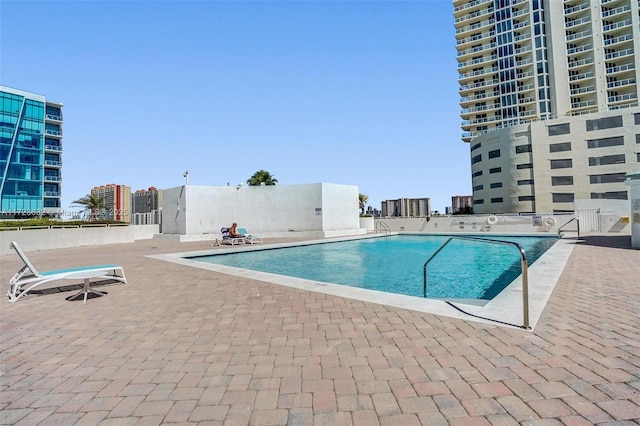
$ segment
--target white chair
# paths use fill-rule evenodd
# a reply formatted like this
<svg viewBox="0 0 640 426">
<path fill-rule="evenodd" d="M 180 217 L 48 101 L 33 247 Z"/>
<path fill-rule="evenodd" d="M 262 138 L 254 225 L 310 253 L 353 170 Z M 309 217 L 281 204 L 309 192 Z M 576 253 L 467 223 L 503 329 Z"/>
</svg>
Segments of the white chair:
<svg viewBox="0 0 640 426">
<path fill-rule="evenodd" d="M 13 303 L 37 287 L 47 283 L 63 279 L 84 280 L 84 286 L 82 290 L 68 299 L 72 299 L 84 293 L 84 303 L 86 303 L 88 294 L 104 295 L 106 293 L 95 290 L 90 285 L 90 280 L 94 278 L 107 280 L 115 280 L 126 284 L 126 278 L 122 267 L 112 264 L 97 265 L 77 267 L 39 272 L 32 264 L 16 242 L 10 242 L 10 245 L 16 252 L 25 265 L 10 279 L 10 287 L 7 294 L 9 301 Z"/>
<path fill-rule="evenodd" d="M 238 228 L 238 233 L 244 237 L 245 241 L 245 242 L 249 244 L 262 243 L 263 241 L 260 237 L 253 235 L 249 234 L 245 228 Z"/>
</svg>

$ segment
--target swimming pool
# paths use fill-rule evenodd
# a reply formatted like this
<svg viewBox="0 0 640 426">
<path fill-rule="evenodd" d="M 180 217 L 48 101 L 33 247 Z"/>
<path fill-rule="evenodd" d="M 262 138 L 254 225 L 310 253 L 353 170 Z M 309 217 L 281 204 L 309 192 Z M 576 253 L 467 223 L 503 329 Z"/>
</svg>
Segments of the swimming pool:
<svg viewBox="0 0 640 426">
<path fill-rule="evenodd" d="M 450 237 L 441 235 L 393 235 L 387 236 L 282 248 L 268 248 L 242 252 L 188 257 L 192 260 L 316 281 L 418 297 L 423 297 L 423 263 Z M 429 284 L 427 296 L 431 298 L 491 300 L 520 275 L 520 253 L 512 245 L 506 246 L 454 239 L 429 264 L 427 280 Z M 529 266 L 533 264 L 541 255 L 558 241 L 557 237 L 543 236 L 499 236 L 500 240 L 516 242 L 522 246 L 526 253 Z"/>
</svg>

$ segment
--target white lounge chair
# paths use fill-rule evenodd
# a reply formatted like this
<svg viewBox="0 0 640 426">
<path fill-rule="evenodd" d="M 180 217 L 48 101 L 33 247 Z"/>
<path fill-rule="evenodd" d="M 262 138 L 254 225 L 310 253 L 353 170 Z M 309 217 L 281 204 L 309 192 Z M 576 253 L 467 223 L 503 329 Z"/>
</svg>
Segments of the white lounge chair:
<svg viewBox="0 0 640 426">
<path fill-rule="evenodd" d="M 82 290 L 75 295 L 70 297 L 69 300 L 75 298 L 81 294 L 84 294 L 84 304 L 87 300 L 88 293 L 93 293 L 97 295 L 103 295 L 107 293 L 95 290 L 90 285 L 90 279 L 96 279 L 115 280 L 126 284 L 126 279 L 122 267 L 113 264 L 95 265 L 54 270 L 39 272 L 32 264 L 16 242 L 11 242 L 10 245 L 16 252 L 25 265 L 10 279 L 10 287 L 7 294 L 9 301 L 13 303 L 37 287 L 47 283 L 63 279 L 84 280 L 84 286 Z"/>
<path fill-rule="evenodd" d="M 229 228 L 225 227 L 221 228 L 222 239 L 221 244 L 231 245 L 235 245 L 244 244 L 246 242 L 244 237 L 233 237 L 230 235 Z"/>
<path fill-rule="evenodd" d="M 238 233 L 244 237 L 245 241 L 245 242 L 249 244 L 262 243 L 263 241 L 260 237 L 253 235 L 249 234 L 245 228 L 238 228 Z"/>
</svg>

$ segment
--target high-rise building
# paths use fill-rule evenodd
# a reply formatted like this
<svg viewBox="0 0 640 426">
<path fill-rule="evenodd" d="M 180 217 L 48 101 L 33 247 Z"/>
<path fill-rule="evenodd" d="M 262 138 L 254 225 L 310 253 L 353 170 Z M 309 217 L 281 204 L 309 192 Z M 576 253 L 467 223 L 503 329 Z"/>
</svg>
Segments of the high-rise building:
<svg viewBox="0 0 640 426">
<path fill-rule="evenodd" d="M 162 191 L 152 186 L 145 190 L 137 190 L 132 195 L 132 205 L 133 209 L 132 224 L 137 225 L 156 224 L 160 223 L 162 200 Z"/>
<path fill-rule="evenodd" d="M 46 215 L 56 216 L 61 214 L 62 122 L 62 103 L 49 101 L 44 96 L 0 85 L 0 218 L 17 218 Z"/>
<path fill-rule="evenodd" d="M 451 211 L 447 213 L 456 214 L 469 214 L 473 212 L 473 197 L 469 195 L 456 195 L 451 197 L 452 201 L 451 207 Z"/>
<path fill-rule="evenodd" d="M 624 184 L 625 174 L 637 169 L 640 158 L 640 109 L 638 105 L 640 58 L 639 0 L 453 0 L 454 9 L 463 141 L 470 144 L 474 213 L 527 212 L 561 212 L 574 210 L 574 199 L 628 199 L 628 188 Z"/>
<path fill-rule="evenodd" d="M 104 199 L 104 210 L 100 211 L 98 215 L 100 219 L 112 220 L 130 223 L 131 221 L 131 190 L 129 186 L 112 184 L 109 184 L 95 187 L 91 190 L 91 196 L 100 197 Z"/>
<path fill-rule="evenodd" d="M 400 198 L 402 199 L 390 200 L 381 201 L 381 215 L 384 217 L 428 217 L 431 215 L 430 204 L 430 198 Z"/>
</svg>

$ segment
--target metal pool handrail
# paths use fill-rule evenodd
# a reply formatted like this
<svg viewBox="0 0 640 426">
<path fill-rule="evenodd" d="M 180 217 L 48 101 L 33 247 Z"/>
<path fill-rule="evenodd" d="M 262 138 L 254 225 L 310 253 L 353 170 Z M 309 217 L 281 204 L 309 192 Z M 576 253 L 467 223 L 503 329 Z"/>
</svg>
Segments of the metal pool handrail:
<svg viewBox="0 0 640 426">
<path fill-rule="evenodd" d="M 529 322 L 528 284 L 528 270 L 526 253 L 520 244 L 515 242 L 485 238 L 465 236 L 451 236 L 425 261 L 423 268 L 424 289 L 423 289 L 425 299 L 427 296 L 427 265 L 451 240 L 455 239 L 468 240 L 495 244 L 508 245 L 513 245 L 519 250 L 521 257 L 522 285 L 523 295 L 523 328 L 530 329 Z"/>
</svg>

